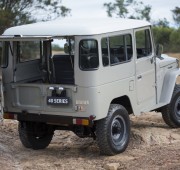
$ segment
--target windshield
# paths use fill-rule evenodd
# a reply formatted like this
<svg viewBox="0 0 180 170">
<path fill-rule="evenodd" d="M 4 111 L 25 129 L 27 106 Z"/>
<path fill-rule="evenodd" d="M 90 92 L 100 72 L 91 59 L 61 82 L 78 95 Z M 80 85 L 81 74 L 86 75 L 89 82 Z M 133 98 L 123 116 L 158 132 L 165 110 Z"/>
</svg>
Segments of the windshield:
<svg viewBox="0 0 180 170">
<path fill-rule="evenodd" d="M 53 39 L 53 40 L 51 44 L 52 44 L 52 55 L 74 55 L 74 39 L 72 38 L 67 37 L 69 38 L 65 38 Z"/>
<path fill-rule="evenodd" d="M 75 44 L 74 42 L 74 38 L 69 37 L 65 38 L 54 39 L 51 43 L 51 61 L 50 65 L 54 65 L 53 66 L 51 70 L 53 78 L 53 82 L 57 84 L 74 84 L 74 48 Z"/>
</svg>

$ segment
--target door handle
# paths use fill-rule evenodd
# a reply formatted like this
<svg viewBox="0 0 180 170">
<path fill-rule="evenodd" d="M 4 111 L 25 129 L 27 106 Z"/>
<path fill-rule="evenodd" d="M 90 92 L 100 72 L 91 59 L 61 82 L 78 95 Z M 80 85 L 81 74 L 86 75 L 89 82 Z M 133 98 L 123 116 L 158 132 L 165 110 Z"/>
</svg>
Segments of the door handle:
<svg viewBox="0 0 180 170">
<path fill-rule="evenodd" d="M 142 79 L 142 75 L 140 75 L 136 78 L 138 79 Z"/>
</svg>

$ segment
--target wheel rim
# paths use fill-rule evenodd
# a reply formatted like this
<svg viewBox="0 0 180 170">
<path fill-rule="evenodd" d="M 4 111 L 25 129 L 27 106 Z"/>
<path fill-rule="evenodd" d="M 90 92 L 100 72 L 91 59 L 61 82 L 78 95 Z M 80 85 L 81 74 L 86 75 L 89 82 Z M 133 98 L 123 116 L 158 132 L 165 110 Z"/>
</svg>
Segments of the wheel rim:
<svg viewBox="0 0 180 170">
<path fill-rule="evenodd" d="M 124 120 L 121 116 L 118 116 L 114 117 L 114 118 L 111 125 L 111 136 L 112 142 L 116 145 L 121 145 L 123 144 L 125 140 L 124 141 L 125 137 L 126 130 L 125 126 L 125 122 Z"/>
<path fill-rule="evenodd" d="M 178 97 L 177 101 L 176 99 L 175 108 L 175 114 L 178 119 L 180 119 L 180 97 Z"/>
</svg>

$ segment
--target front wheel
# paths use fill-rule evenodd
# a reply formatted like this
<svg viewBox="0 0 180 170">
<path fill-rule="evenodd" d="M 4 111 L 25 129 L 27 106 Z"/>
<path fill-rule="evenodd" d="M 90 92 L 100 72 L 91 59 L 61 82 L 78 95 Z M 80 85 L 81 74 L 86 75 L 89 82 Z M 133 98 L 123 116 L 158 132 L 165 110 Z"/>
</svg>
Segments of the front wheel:
<svg viewBox="0 0 180 170">
<path fill-rule="evenodd" d="M 173 128 L 177 128 L 180 127 L 180 85 L 175 85 L 175 87 L 172 97 L 170 104 L 167 105 L 162 108 L 161 113 L 162 111 L 162 116 L 166 124 Z"/>
<path fill-rule="evenodd" d="M 116 104 L 111 104 L 109 109 L 107 117 L 96 122 L 96 130 L 97 142 L 101 153 L 107 155 L 114 155 L 123 152 L 127 147 L 129 142 L 130 132 L 130 124 L 129 115 L 127 111 L 122 105 Z"/>
<path fill-rule="evenodd" d="M 43 149 L 47 147 L 50 143 L 52 139 L 54 132 L 53 128 L 51 126 L 44 123 L 28 122 L 19 122 L 18 130 L 19 132 L 19 136 L 22 144 L 27 148 L 31 148 L 36 150 L 41 149 Z"/>
</svg>

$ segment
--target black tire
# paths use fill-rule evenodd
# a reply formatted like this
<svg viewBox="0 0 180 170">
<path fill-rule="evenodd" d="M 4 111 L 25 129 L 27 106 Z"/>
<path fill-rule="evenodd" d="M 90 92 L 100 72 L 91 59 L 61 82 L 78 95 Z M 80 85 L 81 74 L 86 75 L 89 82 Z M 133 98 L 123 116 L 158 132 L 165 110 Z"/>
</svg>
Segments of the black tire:
<svg viewBox="0 0 180 170">
<path fill-rule="evenodd" d="M 18 127 L 19 137 L 21 142 L 24 146 L 24 147 L 28 148 L 32 148 L 32 146 L 28 139 L 29 138 L 28 135 L 28 130 L 25 122 L 19 122 Z"/>
<path fill-rule="evenodd" d="M 96 133 L 97 141 L 100 151 L 101 154 L 110 155 L 110 156 L 113 155 L 120 153 L 122 153 L 127 147 L 129 142 L 130 132 L 130 122 L 129 115 L 127 111 L 122 105 L 116 104 L 111 104 L 109 109 L 107 117 L 96 122 Z"/>
<path fill-rule="evenodd" d="M 162 108 L 161 113 L 162 111 L 162 116 L 166 124 L 173 128 L 177 128 L 180 127 L 180 85 L 175 85 L 174 91 L 172 97 L 171 102 L 167 105 Z"/>
<path fill-rule="evenodd" d="M 19 122 L 18 130 L 19 132 L 19 136 L 22 144 L 27 148 L 31 148 L 35 150 L 42 149 L 46 148 L 50 143 L 52 139 L 54 132 L 53 128 L 50 126 L 44 123 L 26 122 Z"/>
</svg>

